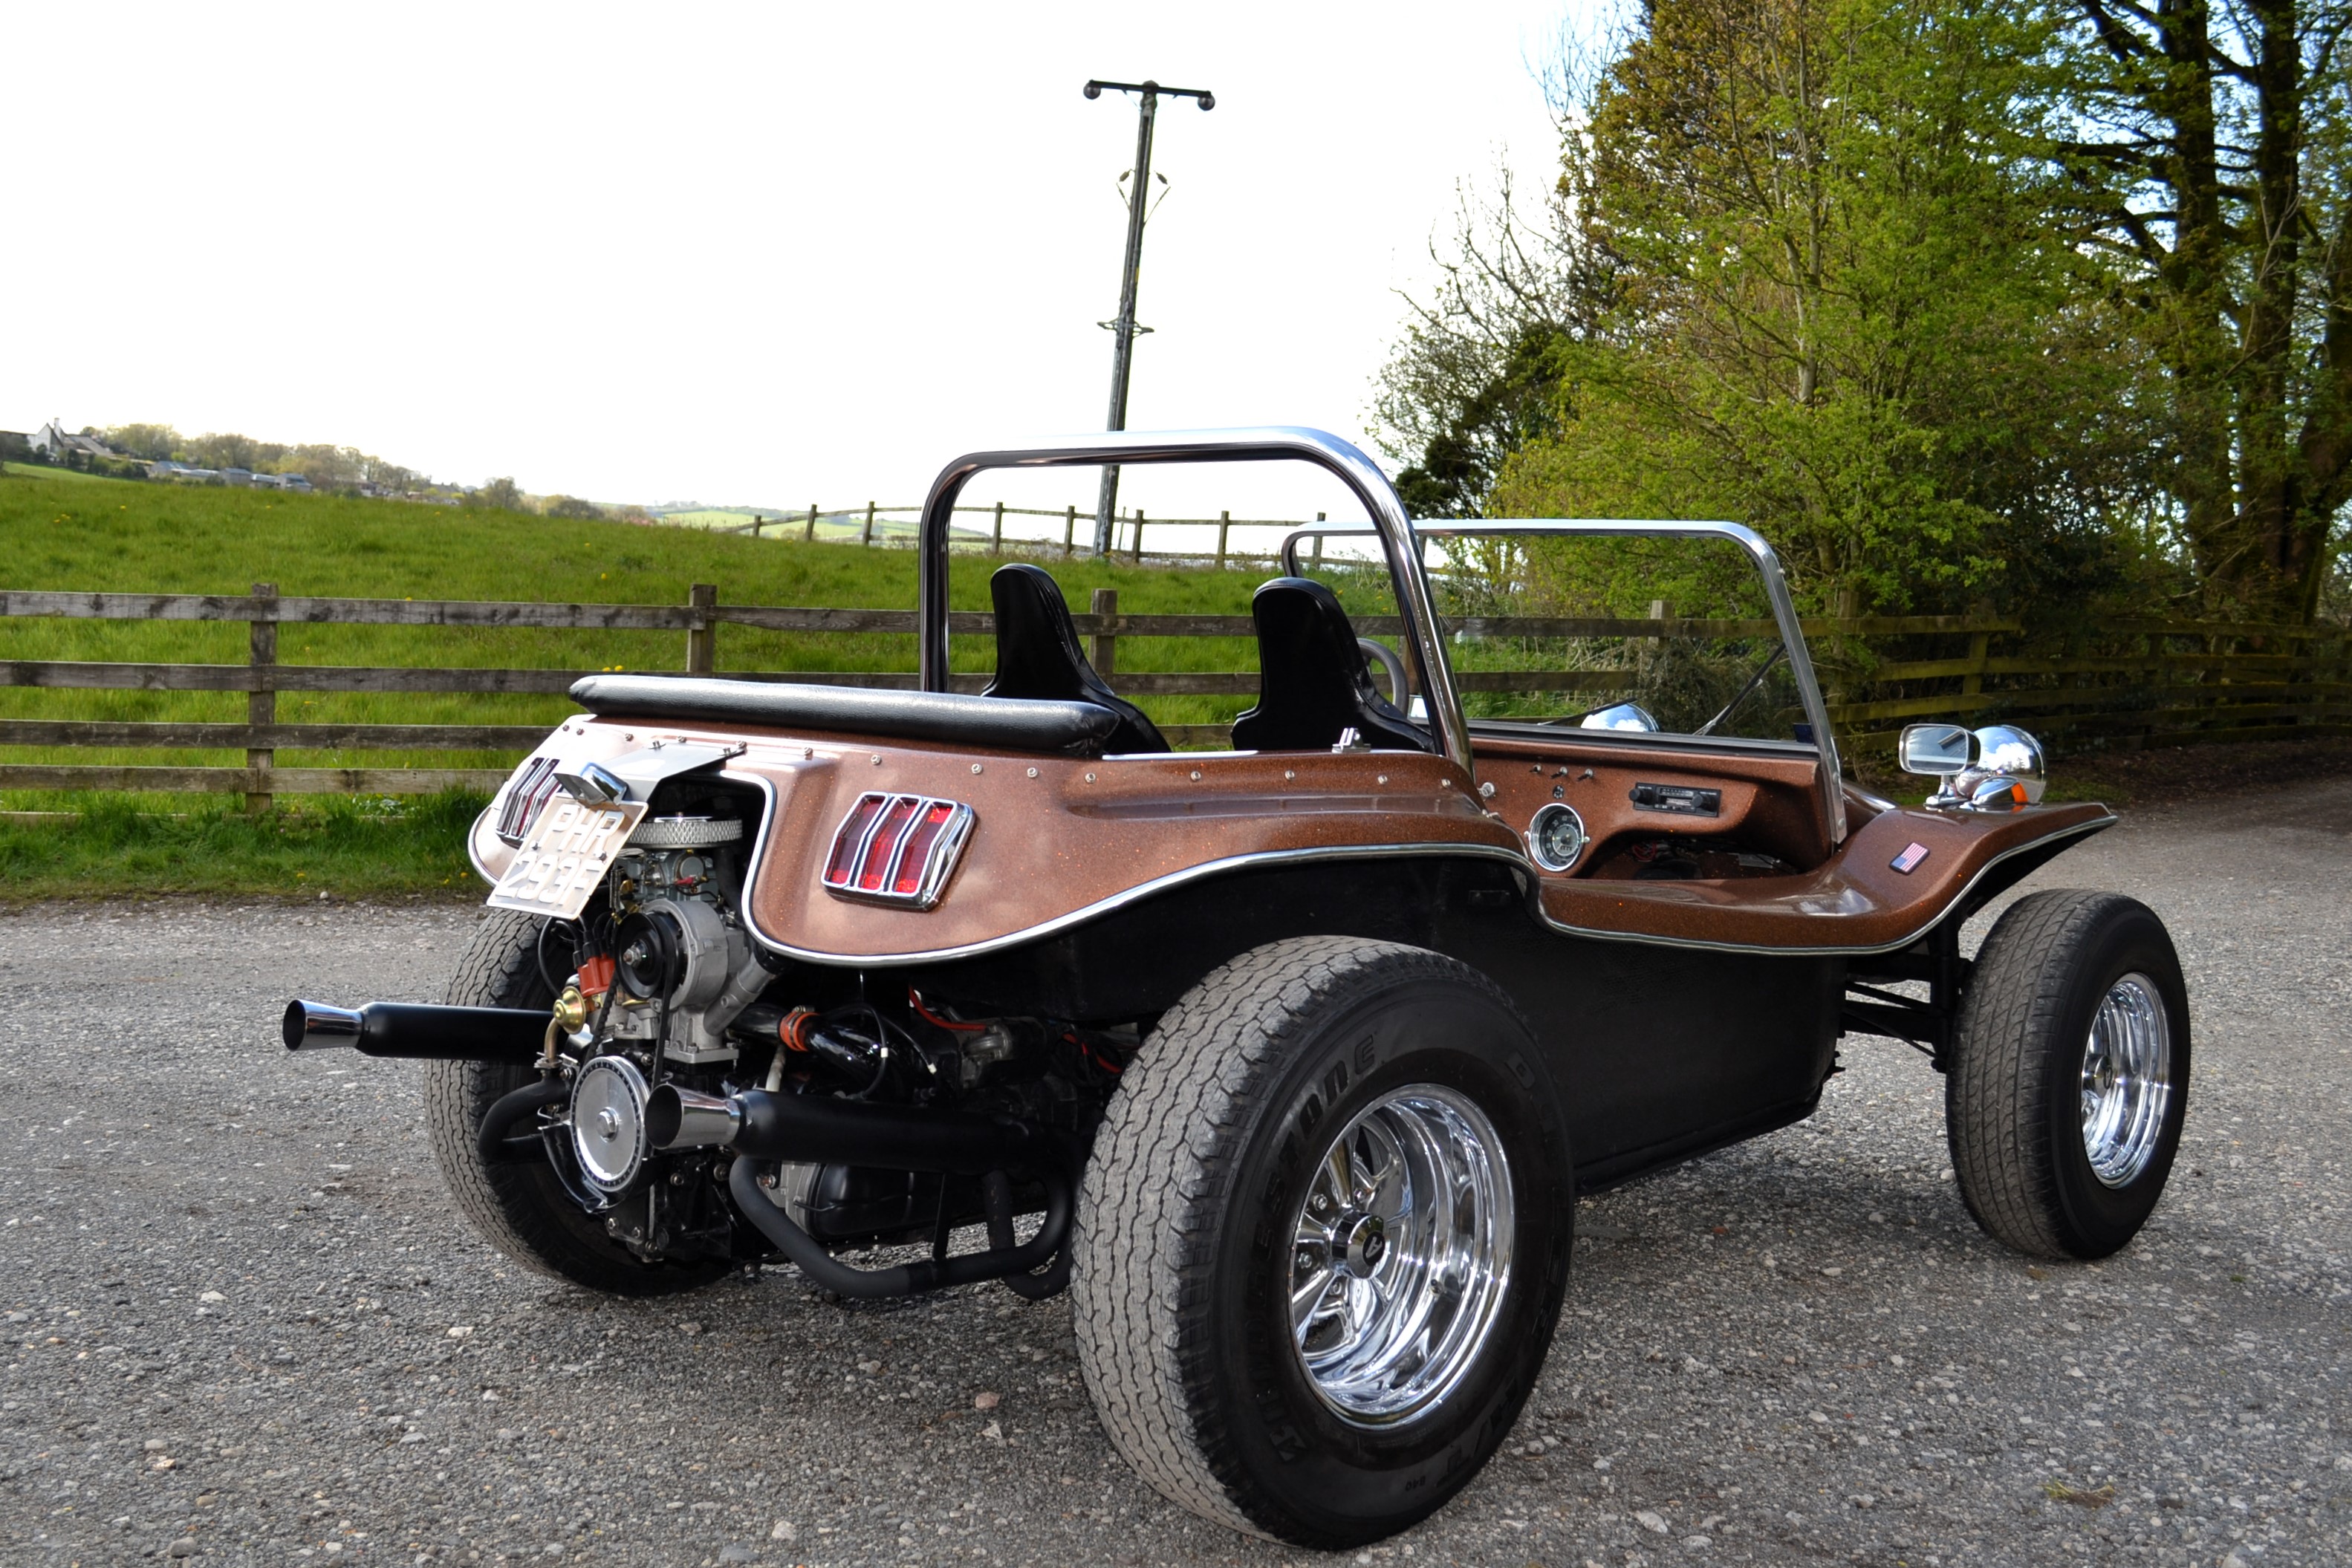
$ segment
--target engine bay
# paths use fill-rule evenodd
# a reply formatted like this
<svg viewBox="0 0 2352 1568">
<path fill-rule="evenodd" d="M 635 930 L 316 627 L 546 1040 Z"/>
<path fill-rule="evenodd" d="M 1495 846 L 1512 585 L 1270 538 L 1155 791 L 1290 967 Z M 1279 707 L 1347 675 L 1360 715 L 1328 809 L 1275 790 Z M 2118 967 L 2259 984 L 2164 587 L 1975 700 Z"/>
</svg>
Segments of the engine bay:
<svg viewBox="0 0 2352 1568">
<path fill-rule="evenodd" d="M 730 1102 L 751 1091 L 794 1100 L 976 1114 L 1032 1129 L 1075 1171 L 1138 1040 L 1133 1027 L 1107 1030 L 1039 1017 L 969 1017 L 893 976 L 805 966 L 762 949 L 746 933 L 740 913 L 747 857 L 756 835 L 760 797 L 714 778 L 667 780 L 579 917 L 542 926 L 537 954 L 541 983 L 561 999 L 542 1069 L 570 1082 L 571 1091 L 501 1133 L 510 1155 L 543 1155 L 575 1204 L 639 1257 L 758 1259 L 774 1249 L 739 1222 L 729 1191 L 737 1153 L 722 1147 L 670 1147 L 656 1105 Z M 1012 1216 L 1049 1207 L 1048 1172 L 974 1173 L 790 1160 L 762 1164 L 756 1188 L 790 1224 L 825 1248 L 926 1243 L 942 1259 L 954 1228 L 985 1222 L 995 1237 Z"/>
</svg>

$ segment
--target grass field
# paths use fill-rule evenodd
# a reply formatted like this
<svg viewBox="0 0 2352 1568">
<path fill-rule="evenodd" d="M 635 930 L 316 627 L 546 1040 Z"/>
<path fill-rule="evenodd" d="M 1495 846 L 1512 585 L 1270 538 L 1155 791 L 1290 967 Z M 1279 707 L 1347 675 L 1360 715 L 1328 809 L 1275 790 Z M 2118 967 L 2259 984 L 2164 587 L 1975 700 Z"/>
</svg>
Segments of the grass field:
<svg viewBox="0 0 2352 1568">
<path fill-rule="evenodd" d="M 691 582 L 717 583 L 721 602 L 909 609 L 914 601 L 913 553 L 381 501 L 153 486 L 11 467 L 0 480 L 0 587 L 49 590 L 243 593 L 263 580 L 289 595 L 683 603 Z M 297 664 L 678 670 L 685 661 L 682 633 L 290 625 L 279 630 L 279 661 Z M 246 656 L 243 623 L 92 622 L 24 618 L 0 628 L 8 659 L 241 663 Z M 551 723 L 572 709 L 562 697 L 358 693 L 281 695 L 280 722 Z M 1129 612 L 1244 612 L 1260 572 L 1181 570 L 1048 559 L 1076 607 L 1098 585 L 1117 588 Z M 725 670 L 912 670 L 911 635 L 790 635 L 722 625 L 717 638 L 717 667 Z M 0 687 L 0 714 L 19 717 L 233 722 L 245 716 L 241 693 L 77 692 Z M 1120 664 L 1133 669 L 1247 669 L 1255 664 L 1248 639 L 1123 641 Z M 279 753 L 279 766 L 496 765 L 488 754 Z M 237 764 L 228 752 L 38 752 L 16 747 L 0 760 Z M 1148 705 L 1163 722 L 1212 722 L 1239 710 L 1238 699 L 1169 698 Z M 950 588 L 957 609 L 986 609 L 988 560 L 960 558 Z M 957 669 L 986 671 L 993 653 L 986 639 L 966 639 L 953 652 Z"/>
<path fill-rule="evenodd" d="M 915 557 L 907 551 L 363 499 L 151 485 L 7 465 L 0 476 L 0 588 L 244 594 L 261 580 L 289 595 L 683 604 L 693 582 L 717 583 L 721 602 L 908 609 L 914 603 Z M 0 791 L 0 811 L 81 811 L 78 826 L 49 820 L 0 820 L 0 896 L 18 900 L 80 890 L 304 893 L 324 882 L 369 895 L 433 892 L 464 865 L 457 825 L 472 812 L 462 801 L 409 804 L 404 821 L 335 800 L 293 801 L 264 823 L 244 820 L 226 798 L 156 795 L 125 799 Z M 685 659 L 682 633 L 283 625 L 278 657 L 285 664 L 680 670 Z M 0 622 L 0 658 L 236 664 L 247 658 L 244 623 L 20 619 Z M 554 723 L 574 709 L 561 696 L 352 693 L 280 695 L 280 722 Z M 1261 572 L 1165 570 L 1053 559 L 1045 561 L 1079 609 L 1096 587 L 1115 587 L 1128 612 L 1244 613 Z M 915 641 L 908 635 L 788 635 L 721 625 L 716 643 L 719 670 L 912 670 Z M 0 688 L 0 715 L 23 718 L 236 722 L 246 716 L 243 694 Z M 1123 668 L 1253 669 L 1256 650 L 1248 639 L 1133 639 L 1119 645 Z M 242 765 L 238 752 L 0 747 L 0 762 Z M 279 766 L 506 766 L 515 754 L 278 752 Z M 1146 703 L 1163 723 L 1213 722 L 1238 712 L 1243 699 L 1167 698 Z M 950 594 L 957 609 L 987 609 L 990 560 L 959 558 Z M 986 671 L 993 654 L 987 639 L 966 639 L 953 652 L 958 670 Z"/>
</svg>

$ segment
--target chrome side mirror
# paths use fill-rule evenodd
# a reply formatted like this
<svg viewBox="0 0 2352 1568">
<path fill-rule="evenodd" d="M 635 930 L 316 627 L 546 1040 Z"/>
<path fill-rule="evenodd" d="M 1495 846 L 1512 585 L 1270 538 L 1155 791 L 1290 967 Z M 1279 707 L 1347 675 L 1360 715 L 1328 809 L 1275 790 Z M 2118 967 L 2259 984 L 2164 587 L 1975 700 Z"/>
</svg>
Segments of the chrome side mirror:
<svg viewBox="0 0 2352 1568">
<path fill-rule="evenodd" d="M 1959 726 L 1948 724 L 1915 724 L 1904 727 L 1899 739 L 1899 767 L 1907 773 L 1936 777 L 1949 777 L 1969 768 L 1975 751 L 1975 735 Z"/>
<path fill-rule="evenodd" d="M 1658 720 L 1637 703 L 1624 702 L 1589 713 L 1580 719 L 1579 727 L 1589 730 L 1607 730 L 1656 733 L 1662 729 Z"/>
</svg>

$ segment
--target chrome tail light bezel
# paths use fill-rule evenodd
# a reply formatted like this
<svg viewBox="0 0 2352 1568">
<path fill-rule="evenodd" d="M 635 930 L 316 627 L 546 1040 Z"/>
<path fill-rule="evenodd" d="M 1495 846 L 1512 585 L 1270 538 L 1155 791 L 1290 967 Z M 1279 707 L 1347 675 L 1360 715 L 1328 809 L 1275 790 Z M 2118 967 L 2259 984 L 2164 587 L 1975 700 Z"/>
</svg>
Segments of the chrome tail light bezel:
<svg viewBox="0 0 2352 1568">
<path fill-rule="evenodd" d="M 819 880 L 830 894 L 848 900 L 929 911 L 940 902 L 977 821 L 972 807 L 955 800 L 903 792 L 870 791 L 862 794 L 842 819 L 831 839 Z"/>
</svg>

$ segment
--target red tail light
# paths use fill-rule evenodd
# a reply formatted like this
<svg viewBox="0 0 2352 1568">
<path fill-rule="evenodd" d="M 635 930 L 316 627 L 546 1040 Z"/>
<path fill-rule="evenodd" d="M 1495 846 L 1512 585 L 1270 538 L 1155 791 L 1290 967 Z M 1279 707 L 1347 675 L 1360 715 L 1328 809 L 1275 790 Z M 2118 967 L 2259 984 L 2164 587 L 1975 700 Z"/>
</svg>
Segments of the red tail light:
<svg viewBox="0 0 2352 1568">
<path fill-rule="evenodd" d="M 840 896 L 929 909 L 939 901 L 976 819 L 971 807 L 949 800 L 874 792 L 862 795 L 837 828 L 822 878 L 824 886 Z"/>
</svg>

